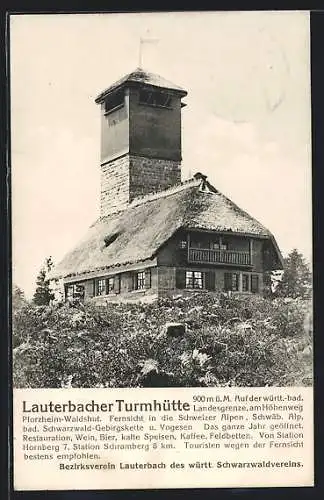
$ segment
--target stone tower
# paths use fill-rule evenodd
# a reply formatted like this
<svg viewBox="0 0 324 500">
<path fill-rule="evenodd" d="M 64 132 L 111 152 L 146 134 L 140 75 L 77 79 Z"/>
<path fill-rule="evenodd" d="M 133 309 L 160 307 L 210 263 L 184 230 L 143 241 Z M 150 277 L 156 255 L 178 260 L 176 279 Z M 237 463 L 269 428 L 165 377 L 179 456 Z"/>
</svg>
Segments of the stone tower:
<svg viewBox="0 0 324 500">
<path fill-rule="evenodd" d="M 98 96 L 94 102 L 101 105 L 101 218 L 122 209 L 136 197 L 163 190 L 181 182 L 181 108 L 185 105 L 180 100 L 187 95 L 186 91 L 157 75 L 146 72 L 139 68 L 112 85 Z"/>
</svg>

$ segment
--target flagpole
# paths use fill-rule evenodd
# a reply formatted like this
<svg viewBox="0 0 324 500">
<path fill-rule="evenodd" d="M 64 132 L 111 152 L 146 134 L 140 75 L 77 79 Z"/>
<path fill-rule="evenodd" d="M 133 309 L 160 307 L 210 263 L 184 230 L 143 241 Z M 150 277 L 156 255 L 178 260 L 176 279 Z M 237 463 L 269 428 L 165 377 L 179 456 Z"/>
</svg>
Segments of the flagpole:
<svg viewBox="0 0 324 500">
<path fill-rule="evenodd" d="M 159 42 L 159 39 L 153 38 L 144 38 L 140 37 L 139 50 L 139 68 L 142 68 L 143 58 L 143 47 L 144 43 L 149 43 L 154 44 Z"/>
<path fill-rule="evenodd" d="M 142 38 L 140 38 L 139 49 L 139 68 L 143 67 L 142 66 Z"/>
</svg>

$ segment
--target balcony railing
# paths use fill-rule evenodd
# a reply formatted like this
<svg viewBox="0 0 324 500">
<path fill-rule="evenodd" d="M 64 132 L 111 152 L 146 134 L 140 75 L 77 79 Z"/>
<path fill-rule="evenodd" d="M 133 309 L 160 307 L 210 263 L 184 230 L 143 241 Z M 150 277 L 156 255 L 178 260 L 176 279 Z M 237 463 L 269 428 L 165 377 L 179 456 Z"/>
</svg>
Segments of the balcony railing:
<svg viewBox="0 0 324 500">
<path fill-rule="evenodd" d="M 226 250 L 221 250 L 189 248 L 188 255 L 188 261 L 191 263 L 200 263 L 219 264 L 223 264 L 243 266 L 252 266 L 252 261 L 251 256 L 249 252 L 242 251 Z"/>
</svg>

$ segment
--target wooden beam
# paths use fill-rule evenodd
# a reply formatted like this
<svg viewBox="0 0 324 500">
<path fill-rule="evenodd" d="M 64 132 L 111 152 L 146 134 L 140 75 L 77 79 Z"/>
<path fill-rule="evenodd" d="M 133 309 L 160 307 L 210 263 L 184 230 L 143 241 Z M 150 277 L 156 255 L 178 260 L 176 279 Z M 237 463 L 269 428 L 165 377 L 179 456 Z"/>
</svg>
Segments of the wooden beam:
<svg viewBox="0 0 324 500">
<path fill-rule="evenodd" d="M 238 290 L 241 294 L 243 290 L 243 275 L 241 271 L 239 274 L 239 277 Z"/>
<path fill-rule="evenodd" d="M 251 237 L 249 240 L 249 248 L 250 260 L 250 264 L 253 265 L 253 240 Z"/>
<path fill-rule="evenodd" d="M 187 261 L 189 261 L 190 251 L 190 235 L 188 231 L 187 233 Z"/>
</svg>

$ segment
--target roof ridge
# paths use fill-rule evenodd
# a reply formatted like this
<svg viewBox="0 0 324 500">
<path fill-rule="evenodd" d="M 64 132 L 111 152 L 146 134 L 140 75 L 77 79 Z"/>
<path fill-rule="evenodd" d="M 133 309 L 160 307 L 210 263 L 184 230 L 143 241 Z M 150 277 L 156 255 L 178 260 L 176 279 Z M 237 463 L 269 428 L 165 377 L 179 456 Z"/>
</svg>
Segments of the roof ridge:
<svg viewBox="0 0 324 500">
<path fill-rule="evenodd" d="M 163 198 L 184 190 L 191 187 L 198 187 L 201 183 L 201 179 L 190 178 L 176 185 L 163 190 L 162 191 L 158 191 L 141 196 L 136 197 L 135 199 L 125 205 L 124 207 L 112 212 L 105 216 L 99 217 L 90 227 L 94 226 L 98 222 L 117 214 L 121 213 L 130 208 L 134 208 L 141 205 L 145 204 L 147 202 L 152 201 Z"/>
<path fill-rule="evenodd" d="M 140 197 L 136 197 L 128 206 L 133 207 L 141 205 L 147 202 L 166 197 L 178 192 L 182 191 L 190 187 L 198 187 L 201 183 L 201 179 L 190 178 L 176 185 L 163 190 L 147 194 Z"/>
</svg>

